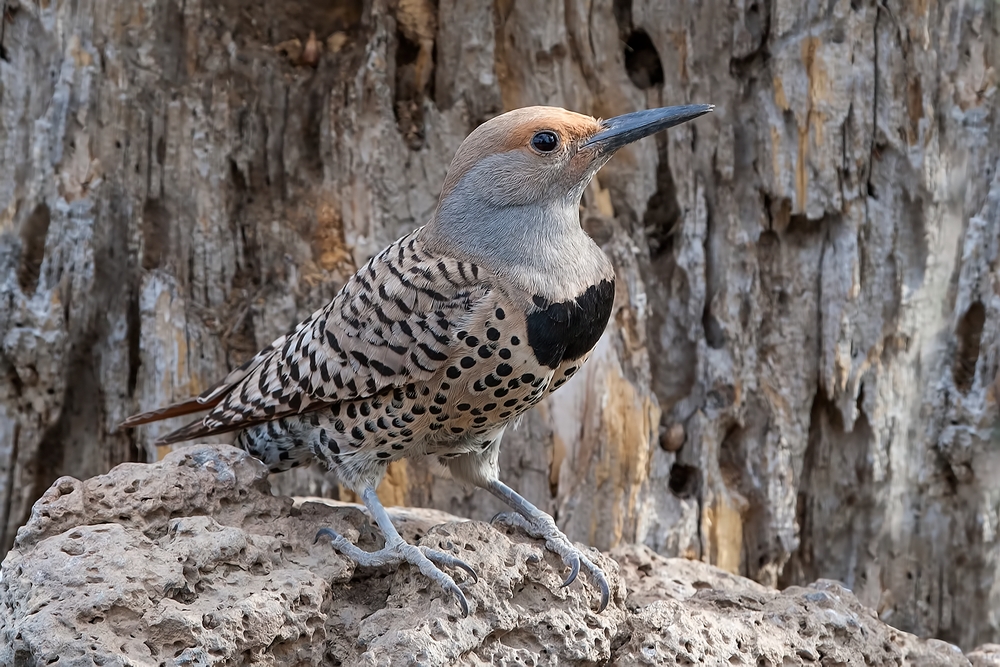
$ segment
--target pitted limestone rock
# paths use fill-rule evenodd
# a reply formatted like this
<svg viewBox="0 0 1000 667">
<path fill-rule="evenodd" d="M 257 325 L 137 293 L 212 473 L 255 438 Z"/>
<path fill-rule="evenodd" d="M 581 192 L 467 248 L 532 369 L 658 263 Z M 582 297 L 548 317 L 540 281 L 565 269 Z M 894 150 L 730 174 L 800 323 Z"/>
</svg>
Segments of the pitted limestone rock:
<svg viewBox="0 0 1000 667">
<path fill-rule="evenodd" d="M 642 547 L 621 547 L 610 557 L 589 551 L 613 583 L 610 606 L 599 615 L 592 608 L 594 592 L 588 585 L 560 586 L 566 570 L 558 557 L 520 531 L 408 508 L 392 516 L 410 541 L 463 557 L 479 571 L 479 583 L 457 577 L 472 607 L 468 618 L 461 618 L 451 599 L 409 566 L 362 570 L 313 537 L 320 526 L 331 525 L 370 551 L 382 546 L 358 507 L 344 503 L 298 502 L 271 495 L 262 464 L 237 449 L 224 446 L 195 446 L 175 451 L 154 465 L 121 465 L 104 475 L 83 482 L 62 477 L 39 502 L 0 571 L 0 665 L 24 664 L 187 665 L 229 664 L 296 665 L 613 665 L 694 663 L 765 664 L 897 664 L 967 665 L 969 660 L 943 642 L 923 641 L 886 626 L 841 586 L 828 583 L 779 593 L 701 563 L 663 558 Z"/>
</svg>

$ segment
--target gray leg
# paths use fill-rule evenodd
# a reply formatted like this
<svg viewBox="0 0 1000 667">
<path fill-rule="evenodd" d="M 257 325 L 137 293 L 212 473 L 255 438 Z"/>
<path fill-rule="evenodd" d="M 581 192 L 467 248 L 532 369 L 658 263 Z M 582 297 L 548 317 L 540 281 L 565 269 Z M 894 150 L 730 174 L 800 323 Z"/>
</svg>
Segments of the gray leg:
<svg viewBox="0 0 1000 667">
<path fill-rule="evenodd" d="M 547 548 L 560 556 L 565 564 L 572 569 L 562 586 L 567 586 L 575 580 L 582 564 L 596 582 L 601 592 L 601 598 L 598 614 L 607 607 L 610 597 L 610 588 L 605 575 L 601 569 L 581 552 L 556 525 L 552 517 L 538 509 L 509 487 L 495 478 L 483 486 L 514 509 L 518 514 L 499 514 L 493 520 L 521 527 L 531 536 L 545 540 Z"/>
<path fill-rule="evenodd" d="M 330 528 L 322 528 L 316 536 L 317 542 L 321 536 L 329 537 L 333 547 L 343 555 L 361 566 L 370 567 L 408 563 L 415 566 L 426 576 L 456 597 L 462 609 L 463 617 L 467 617 L 469 613 L 469 606 L 465 595 L 450 576 L 441 570 L 438 566 L 447 566 L 460 568 L 469 574 L 474 582 L 479 581 L 475 571 L 470 565 L 455 556 L 423 546 L 416 546 L 406 543 L 398 533 L 377 496 L 374 487 L 368 486 L 361 491 L 361 498 L 385 537 L 385 548 L 375 552 L 364 551 Z"/>
</svg>

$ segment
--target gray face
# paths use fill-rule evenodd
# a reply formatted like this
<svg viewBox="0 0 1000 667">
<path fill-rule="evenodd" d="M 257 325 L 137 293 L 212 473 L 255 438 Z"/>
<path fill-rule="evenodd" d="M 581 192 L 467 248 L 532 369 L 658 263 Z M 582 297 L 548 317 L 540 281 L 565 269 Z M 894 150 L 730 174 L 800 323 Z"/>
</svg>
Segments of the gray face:
<svg viewBox="0 0 1000 667">
<path fill-rule="evenodd" d="M 491 208 L 536 206 L 547 207 L 554 201 L 565 201 L 567 205 L 578 203 L 587 184 L 609 157 L 598 156 L 592 151 L 580 151 L 574 143 L 565 144 L 561 145 L 550 154 L 540 155 L 530 150 L 515 150 L 483 157 L 457 184 L 452 197 L 442 201 L 442 208 L 454 206 L 458 198 Z"/>
<path fill-rule="evenodd" d="M 582 189 L 600 165 L 594 163 L 600 152 L 596 146 L 581 150 L 580 145 L 600 131 L 602 126 L 596 119 L 564 110 L 545 107 L 529 107 L 504 114 L 485 123 L 469 135 L 457 152 L 442 189 L 441 208 L 453 209 L 458 198 L 468 202 L 471 195 L 478 203 L 494 207 L 539 205 L 550 199 L 563 199 Z"/>
</svg>

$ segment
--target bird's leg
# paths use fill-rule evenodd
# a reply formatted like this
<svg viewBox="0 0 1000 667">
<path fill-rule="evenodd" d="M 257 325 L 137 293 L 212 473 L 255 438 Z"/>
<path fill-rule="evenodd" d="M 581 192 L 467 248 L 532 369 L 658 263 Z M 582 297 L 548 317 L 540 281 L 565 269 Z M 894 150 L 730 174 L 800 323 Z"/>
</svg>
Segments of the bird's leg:
<svg viewBox="0 0 1000 667">
<path fill-rule="evenodd" d="M 516 513 L 502 513 L 493 518 L 493 522 L 500 522 L 521 527 L 531 536 L 545 540 L 547 548 L 560 556 L 564 563 L 572 569 L 562 586 L 567 586 L 575 580 L 582 565 L 591 575 L 601 590 L 601 598 L 598 614 L 605 609 L 610 599 L 610 588 L 604 572 L 580 550 L 569 539 L 556 525 L 552 517 L 537 508 L 509 487 L 496 479 L 487 482 L 484 487 L 514 509 Z"/>
<path fill-rule="evenodd" d="M 375 567 L 408 563 L 417 567 L 423 574 L 456 597 L 462 609 L 463 617 L 467 617 L 469 613 L 469 606 L 465 595 L 450 576 L 441 570 L 438 566 L 447 566 L 460 568 L 469 574 L 474 582 L 479 581 L 476 572 L 469 564 L 450 554 L 423 546 L 414 546 L 405 542 L 392 523 L 386 511 L 379 500 L 373 486 L 367 486 L 361 492 L 361 498 L 385 538 L 385 545 L 381 550 L 373 552 L 364 551 L 330 528 L 322 528 L 316 536 L 317 542 L 321 536 L 329 537 L 334 548 L 360 566 Z"/>
</svg>

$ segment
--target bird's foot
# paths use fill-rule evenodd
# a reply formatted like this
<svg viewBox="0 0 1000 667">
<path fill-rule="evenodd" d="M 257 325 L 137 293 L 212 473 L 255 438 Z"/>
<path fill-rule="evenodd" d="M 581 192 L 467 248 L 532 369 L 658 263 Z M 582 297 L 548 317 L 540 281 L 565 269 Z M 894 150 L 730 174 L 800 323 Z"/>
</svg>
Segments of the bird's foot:
<svg viewBox="0 0 1000 667">
<path fill-rule="evenodd" d="M 575 581 L 582 567 L 587 570 L 600 590 L 601 598 L 598 613 L 602 612 L 608 605 L 610 598 L 610 588 L 605 573 L 577 547 L 569 539 L 556 525 L 552 518 L 537 509 L 537 514 L 531 518 L 513 512 L 497 514 L 490 523 L 499 523 L 522 528 L 530 536 L 544 540 L 548 549 L 557 554 L 571 570 L 561 586 L 568 586 Z"/>
<path fill-rule="evenodd" d="M 478 581 L 478 577 L 474 569 L 464 561 L 450 554 L 423 546 L 410 545 L 401 539 L 387 541 L 385 547 L 375 552 L 369 552 L 359 548 L 337 532 L 329 528 L 322 528 L 315 537 L 317 541 L 322 537 L 328 537 L 336 550 L 360 566 L 375 567 L 408 563 L 418 568 L 424 575 L 455 596 L 462 610 L 463 617 L 468 617 L 469 605 L 465 595 L 450 575 L 441 570 L 439 566 L 454 567 L 465 571 L 471 578 L 474 583 Z"/>
</svg>

